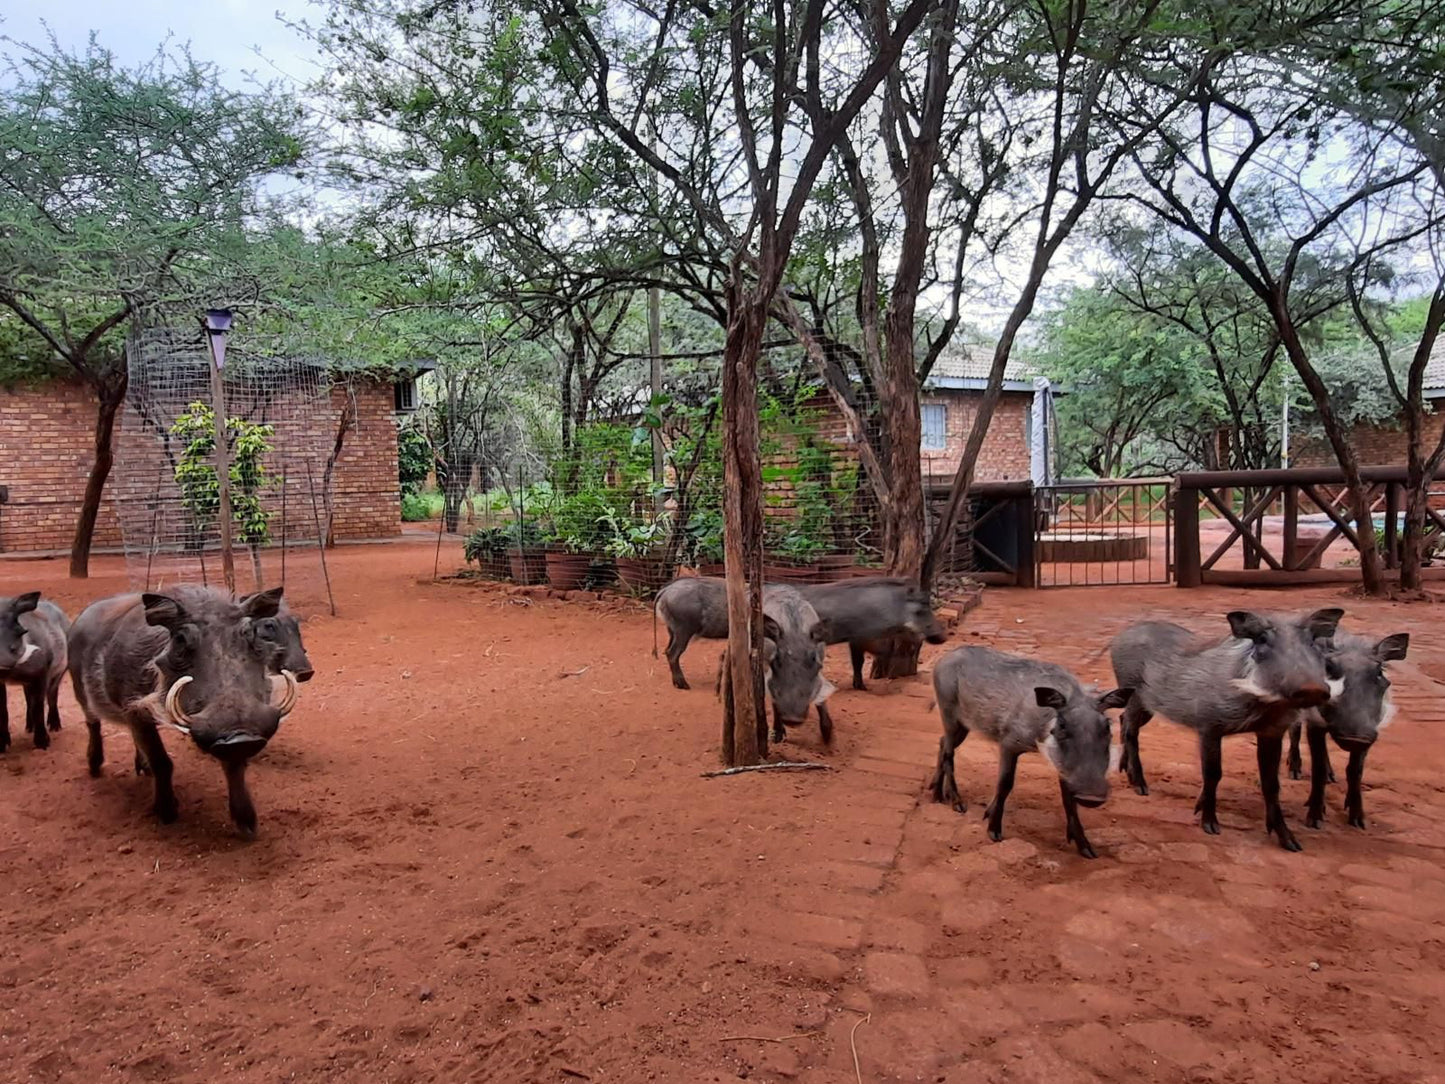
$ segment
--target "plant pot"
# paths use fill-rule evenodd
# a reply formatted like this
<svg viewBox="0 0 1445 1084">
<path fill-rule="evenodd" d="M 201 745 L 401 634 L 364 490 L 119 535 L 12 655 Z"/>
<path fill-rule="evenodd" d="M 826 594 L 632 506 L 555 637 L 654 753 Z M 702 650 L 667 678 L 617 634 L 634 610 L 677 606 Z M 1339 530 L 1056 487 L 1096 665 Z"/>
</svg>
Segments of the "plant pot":
<svg viewBox="0 0 1445 1084">
<path fill-rule="evenodd" d="M 576 554 L 560 550 L 548 549 L 545 554 L 545 564 L 547 581 L 554 587 L 561 590 L 575 590 L 581 588 L 594 561 L 590 554 Z"/>
<path fill-rule="evenodd" d="M 487 577 L 500 580 L 509 578 L 511 574 L 511 566 L 508 556 L 505 552 L 489 552 L 479 557 L 478 564 L 481 574 Z"/>
<path fill-rule="evenodd" d="M 546 578 L 547 567 L 545 551 L 540 548 L 510 549 L 507 554 L 512 579 L 519 584 L 541 584 Z"/>
<path fill-rule="evenodd" d="M 789 584 L 817 582 L 818 568 L 816 564 L 797 564 L 790 562 L 764 563 L 764 582 Z"/>
<path fill-rule="evenodd" d="M 636 558 L 616 558 L 617 583 L 622 589 L 635 593 L 653 593 L 662 586 L 662 563 L 659 559 L 650 557 Z"/>
<path fill-rule="evenodd" d="M 831 583 L 853 578 L 860 574 L 851 555 L 830 555 L 820 559 L 818 563 L 817 582 Z"/>
</svg>

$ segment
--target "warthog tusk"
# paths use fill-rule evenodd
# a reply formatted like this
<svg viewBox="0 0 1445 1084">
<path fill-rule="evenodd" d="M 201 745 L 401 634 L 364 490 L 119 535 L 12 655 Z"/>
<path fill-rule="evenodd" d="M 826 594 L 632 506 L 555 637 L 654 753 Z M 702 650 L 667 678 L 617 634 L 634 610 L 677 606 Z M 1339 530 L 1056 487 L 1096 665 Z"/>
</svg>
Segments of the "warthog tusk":
<svg viewBox="0 0 1445 1084">
<path fill-rule="evenodd" d="M 281 703 L 278 707 L 281 715 L 286 716 L 292 711 L 298 698 L 298 687 L 297 682 L 292 672 L 288 670 L 282 670 L 279 676 L 285 683 L 285 692 Z"/>
<path fill-rule="evenodd" d="M 174 728 L 185 734 L 190 735 L 193 721 L 184 711 L 179 702 L 179 693 L 187 685 L 193 681 L 192 677 L 187 675 L 179 678 L 172 684 L 165 697 L 165 708 L 171 724 Z"/>
</svg>

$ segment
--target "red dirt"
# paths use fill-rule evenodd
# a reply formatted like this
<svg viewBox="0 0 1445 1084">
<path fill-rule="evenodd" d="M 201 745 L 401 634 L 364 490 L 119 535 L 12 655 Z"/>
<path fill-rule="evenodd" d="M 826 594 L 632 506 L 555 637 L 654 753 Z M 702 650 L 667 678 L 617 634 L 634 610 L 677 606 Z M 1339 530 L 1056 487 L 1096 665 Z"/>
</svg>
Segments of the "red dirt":
<svg viewBox="0 0 1445 1084">
<path fill-rule="evenodd" d="M 1303 828 L 1304 783 L 1285 782 L 1287 808 L 1307 850 L 1286 855 L 1264 834 L 1250 742 L 1227 743 L 1219 838 L 1202 835 L 1190 814 L 1199 772 L 1188 735 L 1160 721 L 1143 735 L 1154 794 L 1143 799 L 1124 788 L 1083 818 L 1101 858 L 1088 863 L 1066 847 L 1056 785 L 1038 759 L 1025 760 L 999 845 L 988 843 L 979 819 L 993 782 L 994 750 L 969 741 L 958 760 L 966 817 L 922 799 L 939 729 L 922 679 L 848 691 L 846 651 L 830 655 L 839 745 L 824 752 L 812 727 L 782 748 L 838 770 L 711 779 L 720 713 L 710 689 L 718 645 L 697 645 L 683 660 L 697 688 L 678 693 L 651 654 L 651 622 L 643 609 L 513 601 L 493 590 L 430 583 L 432 547 L 415 542 L 334 551 L 340 618 L 308 601 L 306 635 L 318 676 L 251 774 L 262 834 L 248 845 L 231 834 L 220 770 L 170 735 L 183 819 L 165 828 L 149 816 L 149 782 L 131 775 L 129 738 L 111 729 L 104 777 L 86 777 L 83 728 L 67 689 L 64 727 L 48 754 L 34 750 L 12 710 L 15 743 L 0 762 L 0 1081 L 856 1081 L 884 1081 L 1412 1081 L 1432 1079 L 1445 1055 L 1445 833 L 1440 691 L 1412 662 L 1398 668 L 1399 719 L 1370 759 L 1366 833 L 1346 827 L 1335 787 L 1326 829 Z M 956 636 L 1057 658 L 1101 679 L 1105 637 L 1145 611 L 1213 626 L 1246 592 L 1089 589 L 989 593 Z M 124 586 L 118 561 L 86 585 L 66 582 L 61 563 L 0 563 L 0 595 L 41 586 L 70 608 Z M 1432 607 L 1347 601 L 1354 627 L 1416 632 L 1416 654 L 1427 666 Z M 1340 593 L 1255 594 L 1253 604 L 1302 606 Z"/>
</svg>

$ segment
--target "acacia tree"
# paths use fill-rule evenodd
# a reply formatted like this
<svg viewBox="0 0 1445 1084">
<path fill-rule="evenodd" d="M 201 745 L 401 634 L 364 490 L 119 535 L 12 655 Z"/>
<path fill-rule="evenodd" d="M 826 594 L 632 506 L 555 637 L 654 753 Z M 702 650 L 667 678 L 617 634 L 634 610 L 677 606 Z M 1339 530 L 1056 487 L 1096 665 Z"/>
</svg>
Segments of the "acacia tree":
<svg viewBox="0 0 1445 1084">
<path fill-rule="evenodd" d="M 1304 4 L 1239 20 L 1229 12 L 1205 12 L 1209 28 L 1234 35 L 1235 48 L 1222 53 L 1210 42 L 1197 46 L 1196 59 L 1155 75 L 1190 95 L 1190 107 L 1133 156 L 1133 168 L 1147 186 L 1132 197 L 1171 226 L 1195 238 L 1261 300 L 1277 330 L 1281 348 L 1299 376 L 1343 472 L 1367 593 L 1383 592 L 1383 571 L 1372 525 L 1372 510 L 1357 451 L 1302 330 L 1318 307 L 1342 304 L 1347 295 L 1388 291 L 1391 265 L 1439 239 L 1445 222 L 1439 175 L 1426 152 L 1431 143 L 1412 134 L 1436 123 L 1422 119 L 1419 110 L 1438 112 L 1440 82 L 1425 75 L 1438 66 L 1439 38 L 1403 38 L 1427 56 L 1413 68 L 1392 49 L 1371 49 L 1349 66 L 1350 76 L 1360 85 L 1401 80 L 1419 91 L 1378 101 L 1379 113 L 1363 124 L 1355 106 L 1318 88 L 1339 83 L 1331 68 L 1338 61 L 1317 43 L 1333 41 L 1341 48 L 1361 35 L 1360 10 L 1317 12 Z M 1425 476 L 1419 425 L 1410 433 L 1415 479 L 1410 498 L 1417 527 L 1423 525 Z M 1366 13 L 1365 39 L 1400 31 L 1387 14 Z M 1421 379 L 1434 337 L 1428 322 L 1418 369 Z M 1399 9 L 1407 14 L 1424 10 L 1408 3 Z M 1418 529 L 1409 546 L 1418 555 Z"/>
<path fill-rule="evenodd" d="M 996 128 L 1013 133 L 1010 143 L 1019 159 L 1009 167 L 1029 170 L 1024 197 L 1011 216 L 1015 226 L 1007 234 L 1016 240 L 1005 255 L 1024 266 L 993 352 L 991 368 L 947 502 L 924 559 L 921 580 L 931 586 L 939 561 L 953 536 L 1002 387 L 1006 367 L 1019 333 L 1033 311 L 1047 271 L 1086 213 L 1118 170 L 1185 98 L 1187 91 L 1158 85 L 1148 72 L 1166 53 L 1181 16 L 1160 3 L 1063 1 L 1020 4 L 1006 25 L 1007 43 L 1002 53 L 1010 62 L 995 67 L 998 89 L 991 100 L 1000 117 Z M 1131 118 L 1127 131 L 1113 120 L 1121 114 Z"/>
<path fill-rule="evenodd" d="M 210 253 L 241 231 L 257 204 L 256 186 L 264 177 L 296 167 L 302 156 L 302 130 L 295 104 L 273 86 L 244 94 L 221 87 L 216 70 L 182 52 L 161 51 L 149 62 L 130 70 L 93 42 L 80 52 L 67 52 L 53 39 L 45 49 L 5 41 L 11 47 L 5 58 L 6 77 L 0 84 L 0 305 L 49 349 L 55 374 L 70 374 L 92 388 L 97 404 L 92 461 L 72 543 L 70 575 L 84 578 L 103 490 L 112 465 L 112 429 L 128 388 L 122 336 L 132 319 L 155 305 L 216 302 L 197 282 Z"/>
</svg>

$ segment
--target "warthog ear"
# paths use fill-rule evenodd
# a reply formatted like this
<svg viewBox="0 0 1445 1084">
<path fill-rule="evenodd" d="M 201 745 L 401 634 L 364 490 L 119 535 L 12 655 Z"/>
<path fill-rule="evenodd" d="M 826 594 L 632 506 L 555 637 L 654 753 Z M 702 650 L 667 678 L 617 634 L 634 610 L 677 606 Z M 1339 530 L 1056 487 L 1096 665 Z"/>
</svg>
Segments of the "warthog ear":
<svg viewBox="0 0 1445 1084">
<path fill-rule="evenodd" d="M 765 640 L 779 641 L 782 637 L 782 631 L 781 627 L 776 620 L 766 615 L 763 616 L 763 631 Z"/>
<path fill-rule="evenodd" d="M 1036 702 L 1039 706 L 1061 711 L 1067 704 L 1067 697 L 1058 690 L 1051 687 L 1035 687 Z"/>
<path fill-rule="evenodd" d="M 1383 638 L 1375 645 L 1374 652 L 1375 657 L 1381 662 L 1401 660 L 1406 658 L 1409 642 L 1409 633 L 1398 633 Z"/>
<path fill-rule="evenodd" d="M 1130 688 L 1118 688 L 1107 693 L 1097 700 L 1097 706 L 1100 712 L 1125 707 L 1134 694 L 1134 690 Z"/>
<path fill-rule="evenodd" d="M 253 619 L 273 617 L 278 613 L 283 593 L 283 588 L 278 587 L 246 596 L 239 600 L 239 605 L 246 616 Z"/>
<path fill-rule="evenodd" d="M 831 626 L 826 620 L 820 619 L 813 627 L 810 634 L 813 641 L 817 643 L 826 644 L 829 642 L 832 634 Z"/>
<path fill-rule="evenodd" d="M 1233 611 L 1226 615 L 1233 635 L 1238 638 L 1256 641 L 1263 639 L 1268 630 L 1268 624 L 1256 614 L 1248 611 Z"/>
<path fill-rule="evenodd" d="M 41 597 L 41 592 L 37 591 L 20 595 L 13 599 L 10 606 L 10 611 L 17 616 L 35 610 Z"/>
<path fill-rule="evenodd" d="M 163 595 L 147 593 L 142 595 L 142 599 L 146 620 L 149 625 L 167 628 L 172 631 L 187 620 L 186 612 L 173 598 Z"/>
<path fill-rule="evenodd" d="M 1329 639 L 1333 637 L 1340 621 L 1344 615 L 1343 609 L 1335 608 L 1329 608 L 1316 611 L 1308 616 L 1303 622 L 1309 629 L 1311 636 L 1317 639 Z"/>
</svg>

